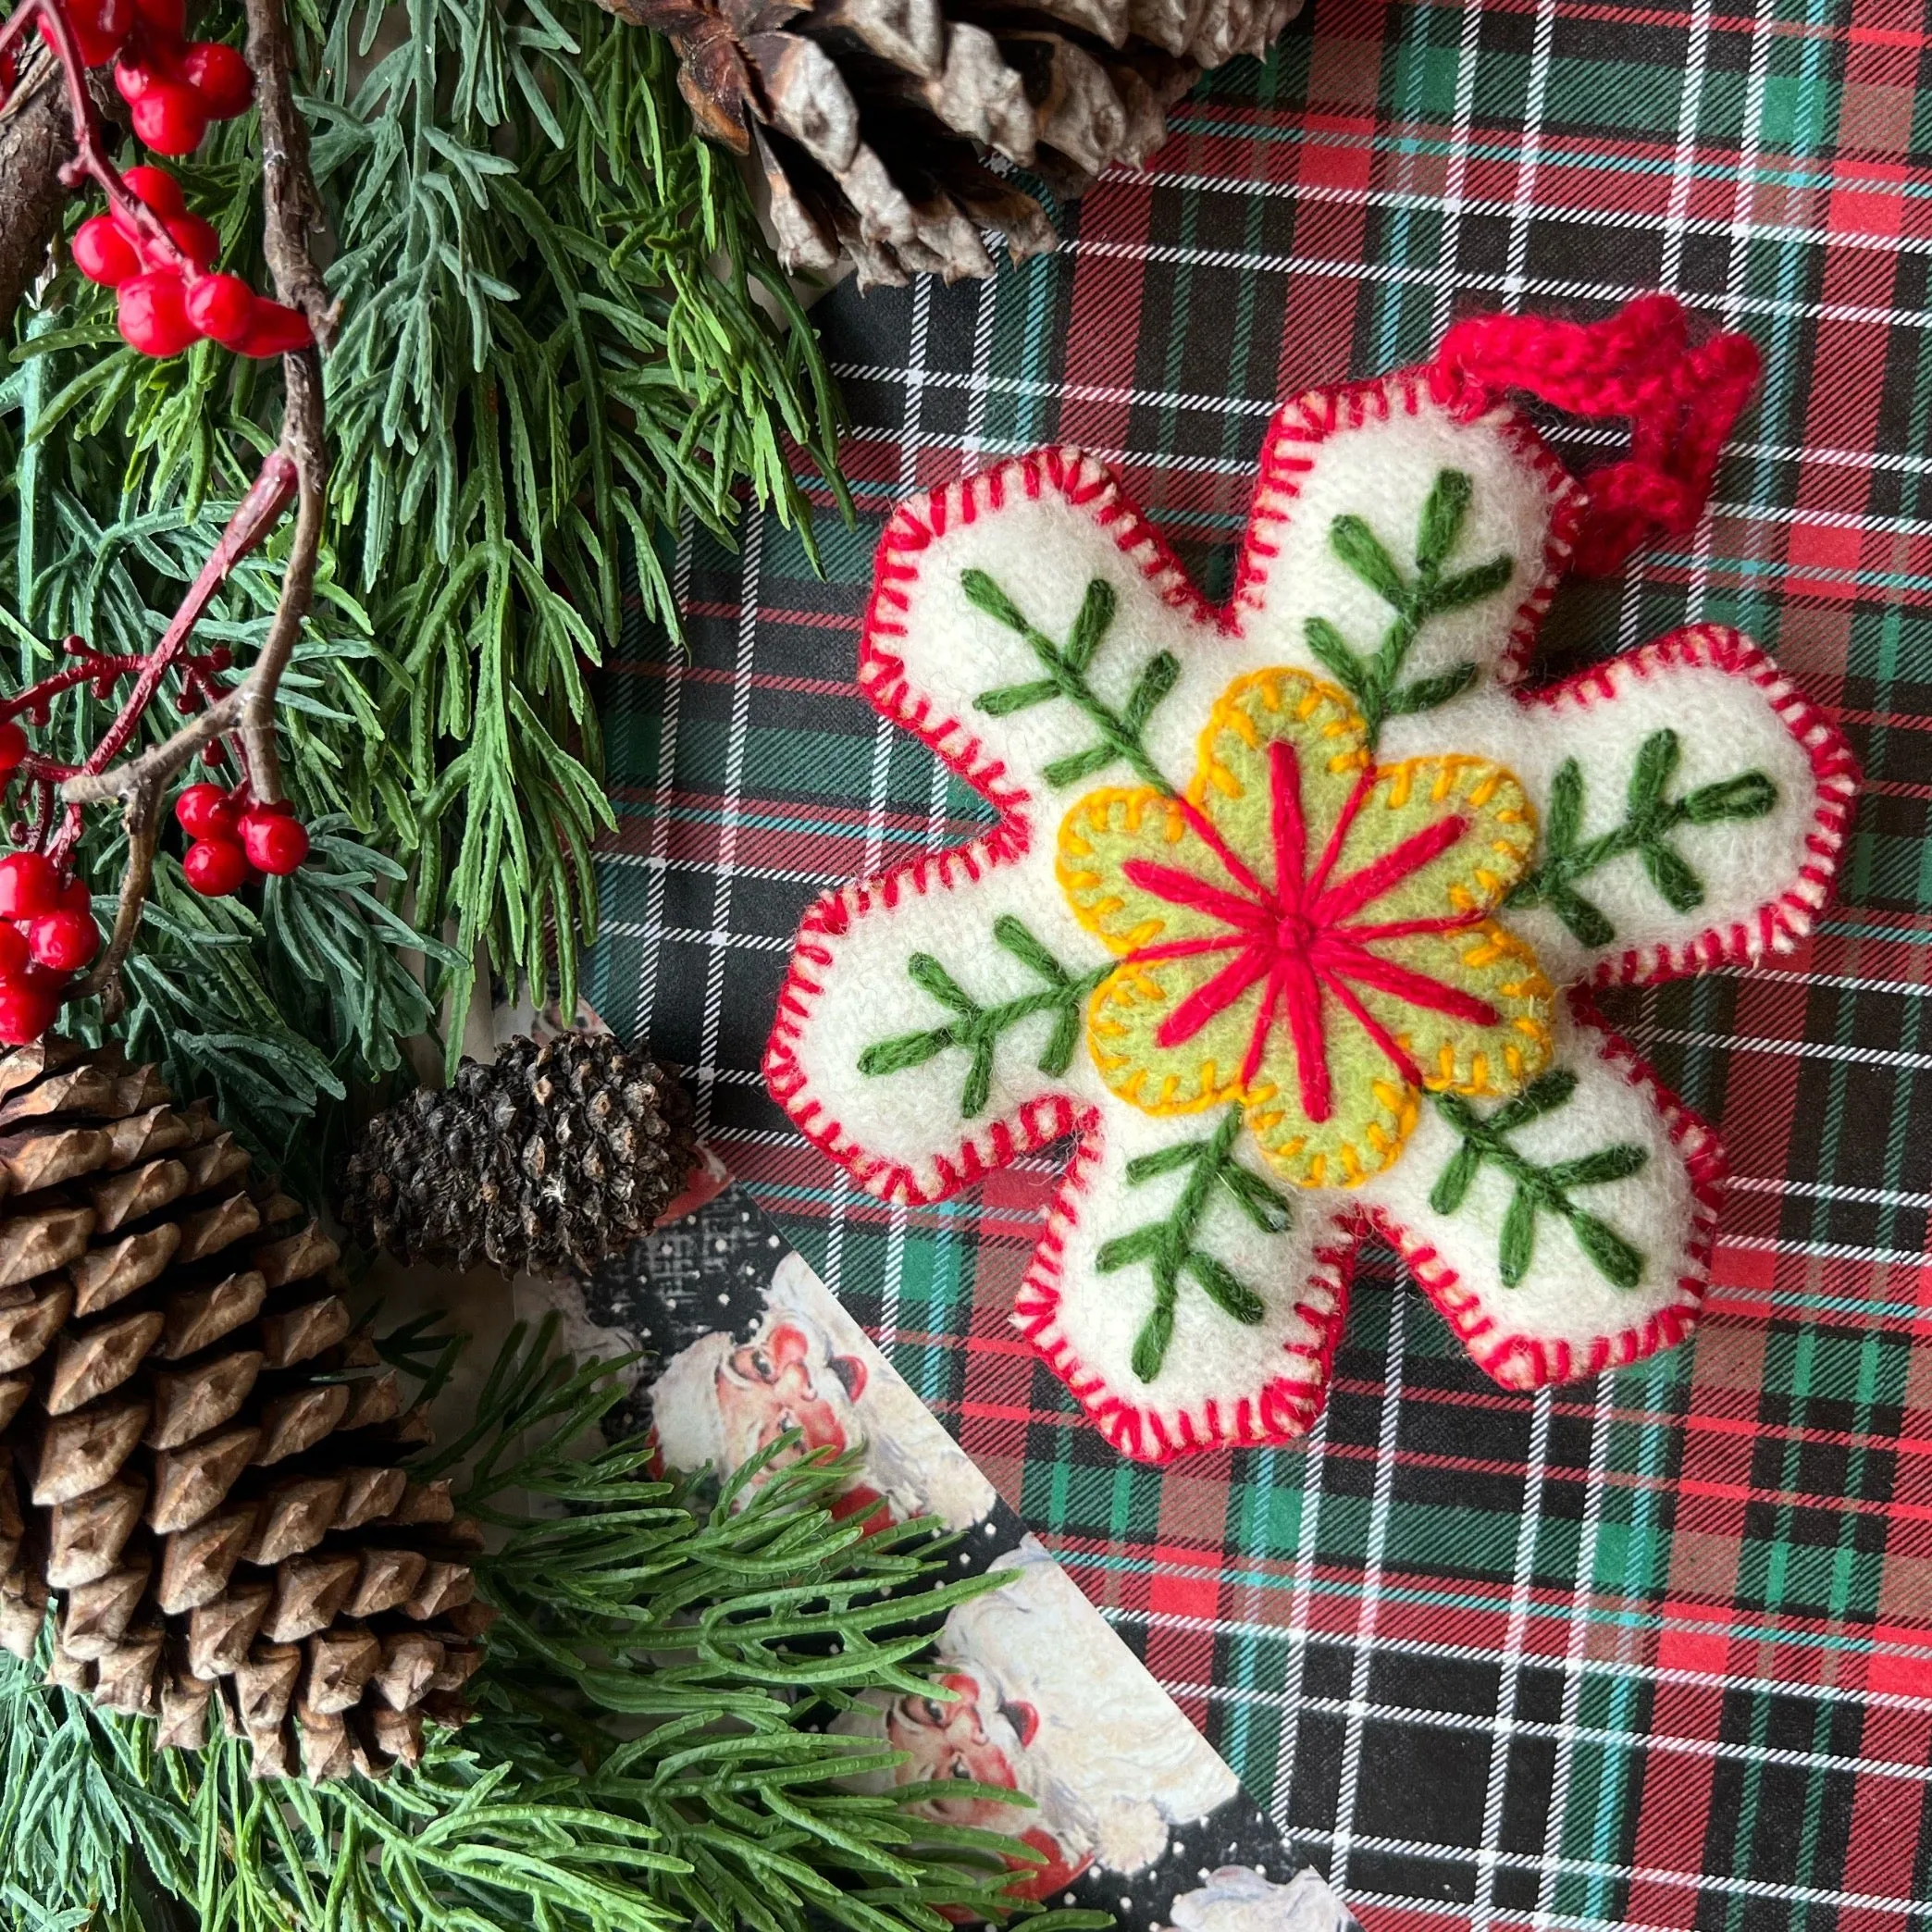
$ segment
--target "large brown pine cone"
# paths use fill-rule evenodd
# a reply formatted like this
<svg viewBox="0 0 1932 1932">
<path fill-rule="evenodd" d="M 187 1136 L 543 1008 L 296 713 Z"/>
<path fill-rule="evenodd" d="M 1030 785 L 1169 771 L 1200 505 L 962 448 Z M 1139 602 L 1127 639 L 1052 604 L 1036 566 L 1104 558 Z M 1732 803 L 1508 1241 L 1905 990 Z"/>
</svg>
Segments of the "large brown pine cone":
<svg viewBox="0 0 1932 1932">
<path fill-rule="evenodd" d="M 571 1032 L 543 1041 L 518 1038 L 502 1046 L 492 1064 L 466 1061 L 446 1091 L 420 1090 L 370 1121 L 346 1164 L 341 1206 L 343 1221 L 365 1245 L 390 1250 L 407 1261 L 427 1260 L 466 1269 L 485 1258 L 506 1274 L 566 1270 L 584 1275 L 648 1229 L 684 1184 L 696 1155 L 683 1094 L 668 1071 L 644 1056 L 628 1055 L 610 1034 Z"/>
<path fill-rule="evenodd" d="M 786 267 L 824 272 L 848 255 L 862 285 L 905 283 L 913 271 L 935 270 L 949 280 L 993 272 L 980 230 L 998 229 L 1015 257 L 1052 250 L 1057 238 L 1037 201 L 983 165 L 991 153 L 1038 173 L 1059 194 L 1077 194 L 1114 161 L 1140 167 L 1165 140 L 1165 113 L 1199 73 L 1238 54 L 1264 55 L 1302 0 L 601 0 L 613 13 L 665 33 L 680 54 L 680 86 L 702 132 L 742 154 L 755 153 L 770 190 L 772 222 Z"/>
<path fill-rule="evenodd" d="M 472 1601 L 473 1527 L 454 1520 L 447 1483 L 413 1483 L 405 1459 L 428 1435 L 421 1414 L 404 1411 L 393 1373 L 374 1371 L 375 1354 L 330 1282 L 338 1250 L 293 1202 L 251 1174 L 249 1158 L 202 1105 L 177 1108 L 152 1070 L 53 1037 L 0 1056 L 0 1645 L 31 1658 L 51 1599 L 56 1614 L 52 1678 L 109 1708 L 157 1715 L 163 1748 L 202 1743 L 214 1703 L 232 1732 L 251 1739 L 257 1776 L 303 1772 L 317 1779 L 416 1760 L 424 1714 L 455 1723 L 489 1612 Z"/>
</svg>

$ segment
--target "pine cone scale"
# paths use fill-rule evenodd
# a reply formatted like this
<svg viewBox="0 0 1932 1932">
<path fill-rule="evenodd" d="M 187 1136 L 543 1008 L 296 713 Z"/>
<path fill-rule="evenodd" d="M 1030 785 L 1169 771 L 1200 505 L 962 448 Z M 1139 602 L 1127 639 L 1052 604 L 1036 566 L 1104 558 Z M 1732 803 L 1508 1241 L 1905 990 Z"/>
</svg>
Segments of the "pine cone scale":
<svg viewBox="0 0 1932 1932">
<path fill-rule="evenodd" d="M 133 1455 L 149 1425 L 150 1412 L 147 1403 L 137 1398 L 101 1406 L 52 1420 L 43 1433 L 38 1469 L 31 1497 L 37 1508 L 76 1500 L 113 1480 Z"/>
<path fill-rule="evenodd" d="M 73 1315 L 84 1319 L 120 1301 L 157 1278 L 172 1258 L 180 1244 L 180 1230 L 173 1222 L 127 1236 L 119 1242 L 91 1249 L 69 1264 L 68 1274 L 75 1295 Z"/>
<path fill-rule="evenodd" d="M 0 1372 L 11 1373 L 37 1361 L 67 1319 L 74 1299 L 72 1289 L 63 1283 L 46 1289 L 37 1295 L 19 1284 L 0 1293 Z"/>
<path fill-rule="evenodd" d="M 64 1267 L 85 1252 L 95 1219 L 91 1208 L 63 1205 L 19 1215 L 7 1220 L 0 1232 L 0 1289 L 14 1287 Z"/>
<path fill-rule="evenodd" d="M 190 1528 L 205 1518 L 226 1496 L 253 1460 L 262 1434 L 258 1429 L 246 1426 L 205 1437 L 180 1450 L 165 1453 L 155 1458 L 155 1489 L 147 1517 L 149 1528 L 161 1536 Z"/>
</svg>

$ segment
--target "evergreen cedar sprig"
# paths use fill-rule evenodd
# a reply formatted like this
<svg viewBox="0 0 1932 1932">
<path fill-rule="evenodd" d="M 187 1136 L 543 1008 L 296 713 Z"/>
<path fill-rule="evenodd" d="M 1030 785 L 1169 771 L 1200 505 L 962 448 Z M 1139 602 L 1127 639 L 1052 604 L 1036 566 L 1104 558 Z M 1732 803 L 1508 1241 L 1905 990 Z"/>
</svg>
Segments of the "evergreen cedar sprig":
<svg viewBox="0 0 1932 1932">
<path fill-rule="evenodd" d="M 893 1037 L 866 1047 L 858 1059 L 861 1072 L 882 1076 L 922 1065 L 950 1046 L 965 1048 L 972 1057 L 959 1103 L 962 1119 L 978 1117 L 988 1102 L 997 1041 L 1008 1030 L 1040 1013 L 1052 1013 L 1054 1022 L 1037 1063 L 1040 1071 L 1055 1079 L 1066 1071 L 1075 1052 L 1085 999 L 1115 967 L 1111 959 L 1078 976 L 1070 973 L 1017 916 L 1007 914 L 995 921 L 993 935 L 997 944 L 1032 971 L 1042 983 L 1038 988 L 986 1008 L 972 998 L 936 958 L 920 951 L 908 960 L 908 977 L 957 1017 L 942 1025 Z"/>
<path fill-rule="evenodd" d="M 1406 575 L 1368 524 L 1354 514 L 1335 517 L 1331 525 L 1329 544 L 1341 562 L 1395 613 L 1375 653 L 1365 657 L 1353 650 L 1333 622 L 1319 616 L 1307 618 L 1304 629 L 1309 650 L 1356 700 L 1373 747 L 1387 718 L 1432 709 L 1461 694 L 1476 679 L 1476 665 L 1468 661 L 1436 675 L 1399 684 L 1409 653 L 1428 620 L 1482 601 L 1508 584 L 1515 563 L 1505 554 L 1446 576 L 1443 575 L 1463 529 L 1473 489 L 1468 475 L 1445 469 L 1437 476 L 1418 520 L 1415 576 Z"/>
<path fill-rule="evenodd" d="M 80 634 L 69 635 L 61 648 L 82 660 L 80 681 L 65 668 L 28 683 L 0 711 L 45 723 L 51 700 L 84 679 L 101 700 L 126 675 L 133 684 L 82 759 L 68 764 L 29 751 L 19 767 L 38 808 L 28 836 L 67 883 L 72 880 L 84 806 L 118 801 L 126 832 L 125 855 L 114 930 L 90 972 L 68 990 L 69 999 L 98 996 L 109 1022 L 123 1009 L 121 971 L 148 897 L 165 792 L 195 755 L 233 758 L 244 786 L 263 805 L 283 799 L 274 725 L 274 700 L 310 601 L 327 480 L 319 366 L 313 348 L 283 356 L 284 402 L 281 430 L 162 634 L 149 648 L 117 653 L 93 650 Z M 0 60 L 36 25 L 59 63 L 72 120 L 75 157 L 62 176 L 71 186 L 89 179 L 105 193 L 116 225 L 133 237 L 146 264 L 192 280 L 202 274 L 147 203 L 132 192 L 107 153 L 75 31 L 62 0 L 22 0 L 0 30 Z M 266 540 L 294 502 L 297 524 L 283 564 L 278 606 L 250 670 L 231 690 L 217 687 L 222 665 L 210 654 L 189 654 L 188 642 L 232 569 Z M 290 225 L 308 161 L 304 141 L 284 140 L 264 159 L 265 223 L 280 293 L 302 299 L 316 282 L 308 261 L 308 236 Z M 264 124 L 290 121 L 287 38 L 277 0 L 249 0 L 249 63 L 263 101 Z M 190 722 L 135 750 L 153 707 L 171 683 L 177 708 L 191 713 Z M 51 807 L 56 785 L 65 809 L 56 818 Z"/>
<path fill-rule="evenodd" d="M 586 673 L 621 634 L 626 565 L 634 570 L 643 619 L 678 635 L 669 551 L 699 526 L 729 539 L 740 484 L 787 518 L 805 508 L 791 466 L 802 449 L 849 508 L 835 465 L 837 407 L 812 329 L 765 243 L 733 164 L 693 135 L 668 44 L 581 0 L 461 6 L 403 0 L 394 49 L 365 70 L 362 61 L 382 16 L 358 0 L 332 0 L 311 64 L 318 175 L 340 246 L 328 278 L 349 317 L 333 357 L 342 572 L 363 591 L 399 674 L 371 680 L 384 728 L 347 775 L 397 799 L 399 827 L 415 842 L 416 905 L 425 924 L 454 923 L 458 952 L 568 1009 L 576 997 L 577 946 L 594 935 L 597 900 L 588 846 L 613 821 Z M 445 977 L 460 1009 L 471 984 L 467 964 Z"/>
<path fill-rule="evenodd" d="M 321 852 L 323 836 L 385 916 L 353 895 L 278 882 L 249 899 L 193 904 L 166 848 L 127 973 L 127 1018 L 180 1092 L 218 1090 L 224 1116 L 286 1167 L 315 1155 L 310 1111 L 334 1134 L 349 1084 L 383 1078 L 448 996 L 452 1050 L 477 969 L 537 997 L 576 999 L 577 960 L 597 922 L 589 844 L 611 821 L 588 669 L 630 622 L 677 629 L 671 587 L 675 542 L 728 539 L 746 498 L 792 518 L 805 507 L 792 470 L 800 448 L 836 477 L 836 399 L 811 328 L 761 238 L 744 182 L 692 133 L 666 46 L 582 0 L 454 7 L 407 0 L 375 46 L 380 14 L 359 0 L 299 0 L 293 10 L 295 92 L 311 126 L 331 301 L 343 316 L 327 366 L 332 464 L 311 610 L 279 688 L 283 782 Z M 150 650 L 279 430 L 276 369 L 204 343 L 164 364 L 137 356 L 116 338 L 114 295 L 64 270 L 14 317 L 11 367 L 0 362 L 0 627 L 19 641 L 21 683 L 58 665 L 47 640 L 78 632 L 103 651 Z M 225 240 L 224 265 L 260 283 L 261 145 L 248 118 L 216 127 L 177 174 Z M 276 610 L 288 526 L 231 572 L 197 634 L 249 662 Z M 312 909 L 338 952 L 384 962 L 375 1015 L 310 986 L 296 961 L 318 953 L 285 919 L 293 905 Z M 431 944 L 426 1016 L 390 1033 L 389 1012 L 409 1003 L 393 915 L 406 902 Z M 84 687 L 54 720 L 48 754 L 77 762 L 106 720 Z M 126 852 L 113 828 L 90 813 L 81 869 L 95 883 L 118 876 Z M 197 31 L 237 36 L 237 0 L 208 0 Z M 91 1008 L 62 1023 L 92 1031 Z"/>
<path fill-rule="evenodd" d="M 1209 1138 L 1181 1143 L 1130 1159 L 1125 1170 L 1130 1186 L 1184 1169 L 1188 1177 L 1166 1215 L 1102 1245 L 1095 1264 L 1103 1274 L 1142 1262 L 1151 1269 L 1156 1296 L 1134 1344 L 1131 1365 L 1138 1380 L 1151 1383 L 1159 1374 L 1171 1342 L 1181 1278 L 1185 1273 L 1230 1318 L 1251 1327 L 1265 1319 L 1266 1304 L 1222 1262 L 1195 1245 L 1202 1219 L 1217 1191 L 1227 1195 L 1254 1226 L 1265 1233 L 1282 1233 L 1293 1223 L 1290 1202 L 1277 1190 L 1233 1158 L 1232 1149 L 1244 1120 L 1241 1106 L 1228 1108 Z"/>
<path fill-rule="evenodd" d="M 1458 1211 L 1483 1164 L 1494 1165 L 1514 1185 L 1499 1234 L 1499 1277 L 1505 1288 L 1520 1286 L 1531 1268 L 1538 1218 L 1548 1213 L 1566 1220 L 1592 1267 L 1616 1288 L 1633 1290 L 1641 1277 L 1644 1256 L 1619 1233 L 1572 1198 L 1572 1190 L 1629 1178 L 1647 1165 L 1647 1150 L 1634 1144 L 1619 1143 L 1546 1166 L 1530 1159 L 1507 1137 L 1529 1121 L 1567 1106 L 1575 1094 L 1578 1077 L 1567 1069 L 1555 1069 L 1539 1077 L 1525 1091 L 1484 1118 L 1461 1096 L 1446 1092 L 1434 1096 L 1438 1109 L 1462 1137 L 1462 1143 L 1440 1174 L 1429 1196 L 1431 1208 L 1446 1217 Z"/>
<path fill-rule="evenodd" d="M 1594 838 L 1582 837 L 1586 784 L 1579 761 L 1567 758 L 1553 776 L 1539 864 L 1511 893 L 1508 903 L 1520 908 L 1546 904 L 1581 945 L 1602 947 L 1615 940 L 1616 926 L 1598 906 L 1576 889 L 1576 882 L 1626 853 L 1637 852 L 1654 890 L 1675 911 L 1689 912 L 1703 902 L 1704 887 L 1701 877 L 1669 840 L 1678 826 L 1750 820 L 1770 813 L 1778 799 L 1775 783 L 1760 771 L 1749 770 L 1672 799 L 1666 796 L 1681 759 L 1681 742 L 1676 730 L 1665 726 L 1645 738 L 1632 765 L 1622 822 Z"/>
<path fill-rule="evenodd" d="M 921 1662 L 947 1607 L 997 1584 L 997 1575 L 944 1582 L 947 1552 L 923 1523 L 869 1536 L 828 1507 L 851 1478 L 850 1462 L 816 1457 L 741 1475 L 716 1498 L 650 1477 L 645 1443 L 595 1448 L 597 1425 L 624 1394 L 609 1365 L 576 1368 L 553 1356 L 554 1322 L 535 1334 L 514 1331 L 485 1385 L 475 1427 L 440 1460 L 473 1469 L 461 1506 L 511 1527 L 499 1552 L 477 1562 L 478 1587 L 503 1611 L 471 1690 L 481 1715 L 460 1733 L 432 1733 L 422 1765 L 382 1783 L 252 1782 L 246 1744 L 222 1739 L 195 1753 L 152 1753 L 150 1721 L 101 1712 L 8 1659 L 0 1664 L 0 1927 L 16 1932 L 673 1932 L 686 1926 L 798 1932 L 825 1919 L 858 1932 L 945 1932 L 953 1919 L 1024 1913 L 1035 1932 L 1088 1932 L 1109 1923 L 1100 1913 L 1044 1912 L 1004 1897 L 1012 1861 L 1034 1857 L 1014 1840 L 909 1816 L 922 1786 L 867 1797 L 836 1781 L 898 1760 L 878 1742 L 814 1728 L 869 1690 L 914 1689 L 943 1699 Z M 418 1330 L 390 1351 L 405 1361 L 438 1353 Z M 1023 1808 L 1019 1793 L 948 1784 L 947 1795 L 989 1795 Z M 797 1453 L 789 1437 L 767 1459 Z"/>
</svg>

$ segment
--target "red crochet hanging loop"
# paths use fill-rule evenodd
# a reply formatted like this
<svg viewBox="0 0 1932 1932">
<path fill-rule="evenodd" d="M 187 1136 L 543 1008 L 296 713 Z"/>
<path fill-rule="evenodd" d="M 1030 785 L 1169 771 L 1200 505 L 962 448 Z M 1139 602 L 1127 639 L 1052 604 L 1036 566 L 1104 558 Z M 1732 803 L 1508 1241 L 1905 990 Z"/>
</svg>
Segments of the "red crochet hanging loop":
<svg viewBox="0 0 1932 1932">
<path fill-rule="evenodd" d="M 1690 535 L 1703 514 L 1724 443 L 1758 378 L 1761 356 L 1753 341 L 1742 333 L 1719 333 L 1692 347 L 1684 308 L 1673 295 L 1656 293 L 1637 298 L 1609 317 L 1588 324 L 1536 316 L 1496 315 L 1469 317 L 1451 328 L 1442 342 L 1436 367 L 1446 378 L 1493 390 L 1525 391 L 1578 418 L 1629 420 L 1629 456 L 1582 477 L 1590 506 L 1577 540 L 1573 567 L 1585 575 L 1613 575 L 1637 549 L 1660 538 Z"/>
</svg>

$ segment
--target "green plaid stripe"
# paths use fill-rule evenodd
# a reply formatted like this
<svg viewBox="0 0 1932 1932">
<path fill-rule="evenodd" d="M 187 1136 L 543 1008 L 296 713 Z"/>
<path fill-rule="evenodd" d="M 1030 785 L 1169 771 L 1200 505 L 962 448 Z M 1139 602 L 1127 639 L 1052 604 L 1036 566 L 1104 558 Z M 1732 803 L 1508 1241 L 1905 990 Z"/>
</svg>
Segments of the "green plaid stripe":
<svg viewBox="0 0 1932 1932">
<path fill-rule="evenodd" d="M 1068 217 L 1073 245 L 983 288 L 831 295 L 818 312 L 851 404 L 861 527 L 817 519 L 825 575 L 768 518 L 736 556 L 688 536 L 675 560 L 693 640 L 688 664 L 638 636 L 606 679 L 618 834 L 602 864 L 611 921 L 592 973 L 600 1009 L 694 1071 L 707 1132 L 895 1359 L 1368 1925 L 1924 1928 L 1932 1917 L 1932 117 L 1917 89 L 1932 42 L 1924 7 L 1848 4 L 1348 6 L 1319 0 L 1264 69 L 1243 63 L 1204 84 L 1147 174 L 1108 181 Z M 1733 1169 L 1708 1319 L 1694 1347 L 1600 1381 L 1522 1399 L 1484 1382 L 1384 1253 L 1367 1255 L 1329 1411 L 1306 1446 L 1144 1469 L 1116 1458 L 1005 1326 L 1057 1165 L 1035 1158 L 940 1209 L 892 1212 L 854 1195 L 768 1102 L 755 1073 L 797 912 L 826 885 L 960 838 L 983 814 L 922 749 L 860 703 L 850 679 L 873 539 L 891 502 L 999 455 L 1065 439 L 1111 460 L 1210 590 L 1224 591 L 1258 440 L 1279 392 L 1420 357 L 1464 308 L 1533 304 L 1591 315 L 1656 285 L 1758 338 L 1768 370 L 1697 538 L 1558 599 L 1544 655 L 1558 666 L 1698 617 L 1736 622 L 1759 637 L 1856 741 L 1868 775 L 1837 907 L 1806 951 L 1762 969 L 1616 998 L 1613 1016 L 1728 1138 Z M 1578 462 L 1613 446 L 1599 431 L 1554 439 Z"/>
</svg>

